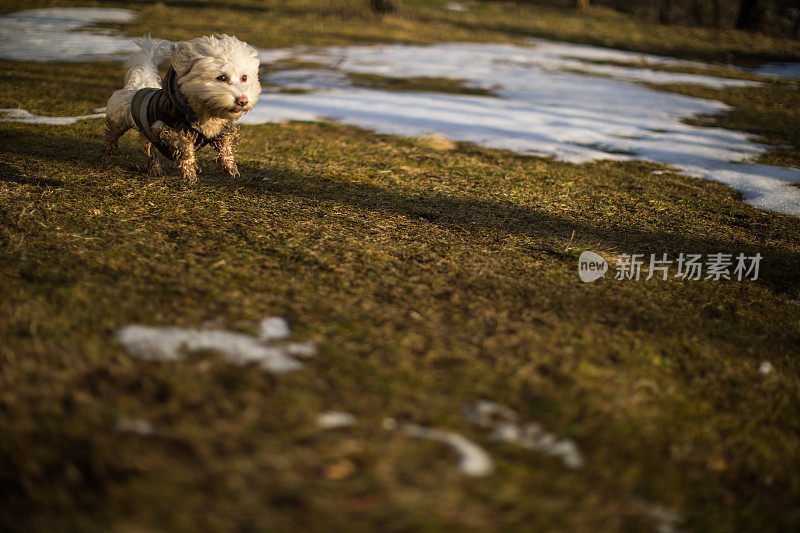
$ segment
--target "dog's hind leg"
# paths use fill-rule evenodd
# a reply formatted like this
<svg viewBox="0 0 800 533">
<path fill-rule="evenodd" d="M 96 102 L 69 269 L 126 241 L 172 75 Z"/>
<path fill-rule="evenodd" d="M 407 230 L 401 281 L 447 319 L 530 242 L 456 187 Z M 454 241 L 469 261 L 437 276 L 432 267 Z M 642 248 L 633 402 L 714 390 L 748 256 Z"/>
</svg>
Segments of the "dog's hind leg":
<svg viewBox="0 0 800 533">
<path fill-rule="evenodd" d="M 235 159 L 235 148 L 239 138 L 238 128 L 232 127 L 219 136 L 220 137 L 213 142 L 213 146 L 218 153 L 215 159 L 220 166 L 229 176 L 234 177 L 240 176 Z"/>
<path fill-rule="evenodd" d="M 116 124 L 107 119 L 106 122 L 106 138 L 103 147 L 103 152 L 105 157 L 109 157 L 116 150 L 120 137 L 130 128 L 125 125 Z"/>
</svg>

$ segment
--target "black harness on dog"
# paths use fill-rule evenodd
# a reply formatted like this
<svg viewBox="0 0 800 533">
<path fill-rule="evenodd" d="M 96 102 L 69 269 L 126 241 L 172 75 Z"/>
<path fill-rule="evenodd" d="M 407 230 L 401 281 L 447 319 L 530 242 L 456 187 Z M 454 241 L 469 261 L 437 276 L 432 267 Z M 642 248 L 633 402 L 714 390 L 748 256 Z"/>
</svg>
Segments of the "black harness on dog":
<svg viewBox="0 0 800 533">
<path fill-rule="evenodd" d="M 133 97 L 131 107 L 132 117 L 138 129 L 164 156 L 171 160 L 175 160 L 177 156 L 175 148 L 164 143 L 153 133 L 152 126 L 159 121 L 172 128 L 185 131 L 191 131 L 195 136 L 195 148 L 199 149 L 217 138 L 208 138 L 194 127 L 198 117 L 181 91 L 177 81 L 177 75 L 173 67 L 170 67 L 165 77 L 162 88 L 144 88 L 137 91 Z"/>
</svg>

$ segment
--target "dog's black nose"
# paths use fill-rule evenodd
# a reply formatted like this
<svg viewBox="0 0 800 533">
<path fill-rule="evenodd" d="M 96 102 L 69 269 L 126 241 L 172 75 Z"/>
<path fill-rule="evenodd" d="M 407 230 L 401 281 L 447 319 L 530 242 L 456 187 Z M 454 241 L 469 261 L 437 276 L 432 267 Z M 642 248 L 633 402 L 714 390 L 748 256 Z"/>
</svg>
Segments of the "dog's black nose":
<svg viewBox="0 0 800 533">
<path fill-rule="evenodd" d="M 249 103 L 249 99 L 245 96 L 241 96 L 235 99 L 235 103 L 236 105 L 244 107 L 245 106 Z"/>
</svg>

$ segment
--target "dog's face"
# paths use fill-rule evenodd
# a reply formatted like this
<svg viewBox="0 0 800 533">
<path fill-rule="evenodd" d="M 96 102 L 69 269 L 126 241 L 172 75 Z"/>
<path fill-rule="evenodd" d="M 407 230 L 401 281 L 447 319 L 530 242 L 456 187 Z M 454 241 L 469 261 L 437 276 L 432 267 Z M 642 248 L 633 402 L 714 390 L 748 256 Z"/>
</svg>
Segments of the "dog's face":
<svg viewBox="0 0 800 533">
<path fill-rule="evenodd" d="M 174 44 L 172 56 L 172 65 L 176 72 L 178 83 L 192 108 L 202 117 L 215 117 L 235 120 L 254 107 L 259 97 L 261 89 L 258 77 L 259 60 L 256 49 L 234 37 L 226 35 L 206 36 Z"/>
</svg>

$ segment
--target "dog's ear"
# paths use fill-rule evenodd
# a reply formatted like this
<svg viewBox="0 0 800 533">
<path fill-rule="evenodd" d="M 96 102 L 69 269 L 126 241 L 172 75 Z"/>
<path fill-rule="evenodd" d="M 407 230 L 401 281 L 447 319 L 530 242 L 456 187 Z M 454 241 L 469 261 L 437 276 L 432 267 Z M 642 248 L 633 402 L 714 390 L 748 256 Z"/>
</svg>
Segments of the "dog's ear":
<svg viewBox="0 0 800 533">
<path fill-rule="evenodd" d="M 172 44 L 172 65 L 179 77 L 184 75 L 190 71 L 192 67 L 200 58 L 198 55 L 198 51 L 193 43 L 184 41 Z"/>
</svg>

